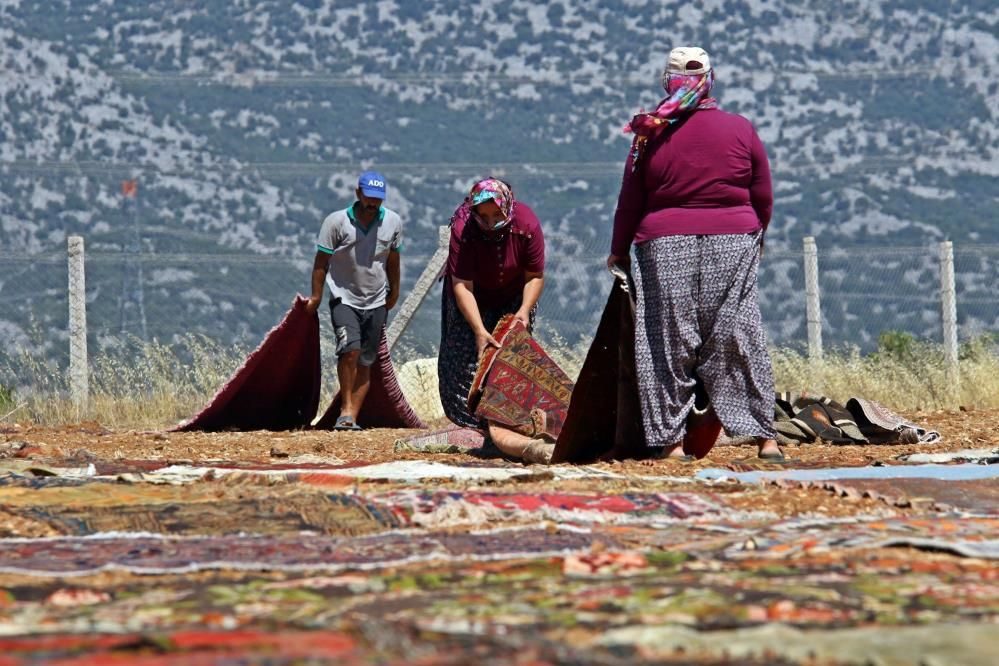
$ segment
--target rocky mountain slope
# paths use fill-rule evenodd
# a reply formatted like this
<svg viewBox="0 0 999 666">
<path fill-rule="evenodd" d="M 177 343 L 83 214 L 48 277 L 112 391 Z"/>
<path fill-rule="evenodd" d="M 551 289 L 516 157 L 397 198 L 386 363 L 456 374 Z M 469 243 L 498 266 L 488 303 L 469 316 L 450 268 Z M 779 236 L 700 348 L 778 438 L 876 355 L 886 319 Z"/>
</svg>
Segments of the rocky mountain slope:
<svg viewBox="0 0 999 666">
<path fill-rule="evenodd" d="M 414 282 L 450 212 L 474 178 L 490 173 L 504 175 L 541 216 L 549 241 L 550 281 L 543 305 L 553 328 L 570 339 L 590 328 L 608 287 L 602 263 L 628 139 L 620 130 L 636 109 L 655 105 L 664 56 L 672 45 L 698 43 L 713 54 L 721 106 L 751 118 L 770 151 L 778 199 L 762 279 L 766 316 L 776 342 L 800 342 L 805 331 L 799 248 L 803 235 L 816 236 L 822 259 L 827 340 L 869 345 L 881 330 L 898 327 L 926 337 L 940 336 L 936 243 L 949 238 L 957 247 L 962 323 L 968 333 L 999 326 L 999 308 L 991 298 L 999 281 L 999 225 L 994 224 L 999 170 L 999 6 L 987 0 L 955 3 L 908 0 L 821 2 L 706 0 L 698 4 L 636 0 L 479 3 L 454 0 L 353 2 L 345 0 L 167 2 L 0 0 L 0 257 L 0 337 L 26 345 L 32 318 L 58 339 L 65 326 L 65 236 L 83 234 L 93 258 L 88 267 L 89 318 L 98 340 L 126 331 L 164 338 L 186 331 L 252 339 L 274 323 L 296 291 L 305 289 L 316 230 L 324 214 L 351 201 L 354 177 L 363 165 L 382 169 L 390 180 L 389 204 L 408 221 L 406 284 Z M 414 338 L 433 339 L 436 316 L 431 306 L 421 313 Z M 123 180 L 136 180 L 136 197 L 122 196 Z"/>
</svg>

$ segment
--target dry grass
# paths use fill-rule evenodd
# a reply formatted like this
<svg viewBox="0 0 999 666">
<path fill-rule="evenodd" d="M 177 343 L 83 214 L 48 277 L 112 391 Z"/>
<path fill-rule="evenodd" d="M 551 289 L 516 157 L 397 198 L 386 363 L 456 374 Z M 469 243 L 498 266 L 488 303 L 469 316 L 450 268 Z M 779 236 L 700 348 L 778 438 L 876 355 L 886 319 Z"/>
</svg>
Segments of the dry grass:
<svg viewBox="0 0 999 666">
<path fill-rule="evenodd" d="M 125 338 L 111 341 L 90 359 L 90 399 L 87 407 L 79 408 L 69 397 L 68 373 L 54 362 L 36 357 L 26 350 L 0 356 L 0 383 L 12 388 L 8 397 L 8 409 L 0 409 L 0 417 L 49 425 L 95 420 L 110 428 L 158 427 L 173 424 L 195 413 L 225 381 L 245 358 L 248 350 L 240 346 L 222 345 L 200 336 L 190 336 L 172 344 Z"/>
<path fill-rule="evenodd" d="M 942 348 L 932 343 L 913 343 L 902 350 L 884 351 L 863 356 L 853 349 L 825 354 L 821 361 L 812 361 L 802 353 L 785 349 L 775 350 L 772 355 L 778 390 L 803 391 L 825 395 L 842 402 L 851 396 L 861 396 L 900 410 L 952 409 L 957 407 L 980 408 L 999 408 L 999 354 L 988 340 L 964 344 L 960 355 L 957 381 L 951 376 Z"/>
<path fill-rule="evenodd" d="M 91 358 L 91 398 L 88 408 L 80 411 L 69 398 L 67 372 L 52 361 L 39 360 L 26 350 L 0 356 L 0 419 L 54 425 L 93 419 L 112 429 L 164 427 L 194 415 L 224 383 L 245 358 L 249 348 L 219 344 L 205 338 L 193 336 L 171 344 L 130 339 L 116 342 Z M 909 341 L 903 346 L 864 355 L 853 349 L 829 352 L 816 363 L 800 352 L 781 348 L 772 352 L 778 390 L 809 391 L 844 400 L 850 396 L 862 396 L 899 410 L 999 407 L 999 352 L 989 337 L 961 347 L 960 380 L 955 390 L 939 345 Z M 407 355 L 402 348 L 396 352 L 401 386 L 417 413 L 426 420 L 438 421 L 442 413 L 438 397 L 435 358 L 402 363 Z M 573 344 L 554 336 L 546 346 L 553 359 L 572 377 L 577 376 L 588 348 L 588 340 Z M 321 407 L 327 404 L 336 390 L 335 361 L 330 342 L 323 340 L 322 356 L 324 371 Z"/>
</svg>

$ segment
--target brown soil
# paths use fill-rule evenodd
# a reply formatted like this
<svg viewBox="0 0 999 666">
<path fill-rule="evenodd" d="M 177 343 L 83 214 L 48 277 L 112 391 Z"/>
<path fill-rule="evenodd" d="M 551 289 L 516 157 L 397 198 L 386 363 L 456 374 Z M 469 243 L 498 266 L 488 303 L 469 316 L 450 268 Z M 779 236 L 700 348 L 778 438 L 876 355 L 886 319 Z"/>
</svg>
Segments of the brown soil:
<svg viewBox="0 0 999 666">
<path fill-rule="evenodd" d="M 454 460 L 463 457 L 457 454 L 431 454 L 394 451 L 394 441 L 418 432 L 404 429 L 374 429 L 356 433 L 325 431 L 263 431 L 208 433 L 200 432 L 112 431 L 94 421 L 56 427 L 12 423 L 0 424 L 0 444 L 22 442 L 38 448 L 37 455 L 43 457 L 94 456 L 99 459 L 163 459 L 201 461 L 212 460 L 247 461 L 273 460 L 272 452 L 291 456 L 307 454 L 338 458 L 345 461 L 383 462 L 393 460 L 420 459 Z M 956 451 L 961 449 L 999 447 L 999 409 L 986 410 L 922 412 L 904 415 L 922 426 L 939 431 L 944 439 L 935 444 L 842 446 L 811 444 L 788 448 L 785 452 L 794 462 L 807 466 L 854 466 L 874 463 L 895 464 L 898 456 L 918 452 Z M 657 461 L 652 465 L 637 462 L 601 463 L 597 465 L 625 473 L 686 475 L 701 467 L 723 465 L 737 461 L 752 462 L 756 452 L 752 446 L 717 446 L 706 459 L 692 463 Z"/>
<path fill-rule="evenodd" d="M 0 457 L 19 456 L 38 460 L 71 458 L 76 460 L 157 459 L 175 461 L 281 462 L 293 456 L 310 455 L 331 462 L 384 462 L 394 460 L 428 459 L 443 462 L 467 462 L 477 459 L 460 454 L 432 454 L 394 451 L 395 440 L 415 434 L 410 430 L 377 429 L 354 433 L 325 431 L 190 433 L 146 431 L 110 431 L 94 421 L 57 427 L 9 423 L 0 425 Z M 962 449 L 999 447 L 999 409 L 988 410 L 915 413 L 905 415 L 925 427 L 940 431 L 943 441 L 933 444 L 842 446 L 814 444 L 786 448 L 787 466 L 820 467 L 857 466 L 876 464 L 899 464 L 898 457 L 909 453 L 954 451 Z M 778 469 L 782 466 L 762 463 L 755 458 L 755 446 L 717 446 L 706 459 L 693 462 L 668 461 L 596 463 L 594 467 L 633 477 L 625 480 L 559 482 L 559 490 L 612 492 L 631 489 L 682 490 L 686 484 L 644 480 L 639 477 L 652 475 L 690 477 L 699 469 L 728 466 Z M 716 492 L 729 494 L 725 501 L 745 509 L 765 509 L 785 516 L 807 513 L 836 516 L 875 512 L 900 513 L 905 511 L 873 499 L 847 500 L 818 489 L 797 489 L 732 484 L 731 489 L 716 485 Z M 523 480 L 489 484 L 493 486 L 514 486 L 523 491 L 550 489 L 555 482 L 545 475 L 543 467 L 529 467 Z M 520 466 L 497 458 L 496 463 Z"/>
</svg>

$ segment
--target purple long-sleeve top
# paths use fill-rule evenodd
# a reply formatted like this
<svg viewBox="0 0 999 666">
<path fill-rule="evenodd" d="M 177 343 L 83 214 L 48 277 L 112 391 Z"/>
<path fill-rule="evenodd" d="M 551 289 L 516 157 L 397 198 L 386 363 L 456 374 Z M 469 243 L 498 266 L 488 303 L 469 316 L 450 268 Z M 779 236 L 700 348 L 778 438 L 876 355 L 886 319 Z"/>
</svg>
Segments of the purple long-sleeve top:
<svg viewBox="0 0 999 666">
<path fill-rule="evenodd" d="M 703 109 L 695 112 L 671 133 L 668 129 L 649 141 L 637 170 L 633 171 L 630 154 L 627 162 L 615 214 L 611 252 L 620 257 L 628 256 L 632 242 L 638 244 L 667 235 L 702 235 L 747 233 L 766 228 L 770 221 L 773 205 L 773 194 L 769 164 L 765 149 L 751 123 L 745 117 L 715 109 Z"/>
</svg>

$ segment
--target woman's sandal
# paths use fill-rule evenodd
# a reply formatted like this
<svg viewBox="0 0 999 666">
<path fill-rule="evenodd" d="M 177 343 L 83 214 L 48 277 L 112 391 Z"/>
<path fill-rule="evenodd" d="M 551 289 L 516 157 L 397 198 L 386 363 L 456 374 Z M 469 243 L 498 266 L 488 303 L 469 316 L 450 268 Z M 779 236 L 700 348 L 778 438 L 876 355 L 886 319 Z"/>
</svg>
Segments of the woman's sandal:
<svg viewBox="0 0 999 666">
<path fill-rule="evenodd" d="M 651 456 L 652 459 L 663 460 L 672 460 L 682 462 L 690 462 L 695 460 L 694 456 L 689 454 L 683 453 L 680 455 L 674 455 L 673 452 L 679 449 L 682 453 L 682 443 L 669 447 L 663 447 L 662 450 L 657 452 Z"/>
<path fill-rule="evenodd" d="M 772 462 L 785 462 L 785 457 L 783 452 L 778 445 L 775 451 L 763 452 L 762 447 L 758 454 L 758 458 L 765 461 Z"/>
<path fill-rule="evenodd" d="M 546 465 L 550 464 L 554 451 L 555 445 L 544 440 L 536 439 L 526 446 L 521 455 L 522 462 L 529 464 L 539 464 Z"/>
</svg>

